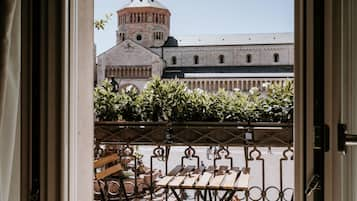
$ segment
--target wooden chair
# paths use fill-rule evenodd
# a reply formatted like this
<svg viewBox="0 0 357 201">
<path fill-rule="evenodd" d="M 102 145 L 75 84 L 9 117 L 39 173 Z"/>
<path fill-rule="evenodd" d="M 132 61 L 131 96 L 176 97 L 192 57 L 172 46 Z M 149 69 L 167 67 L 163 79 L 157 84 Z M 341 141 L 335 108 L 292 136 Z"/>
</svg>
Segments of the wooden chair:
<svg viewBox="0 0 357 201">
<path fill-rule="evenodd" d="M 95 196 L 99 197 L 98 196 L 98 187 L 99 187 L 101 194 L 101 200 L 105 201 L 108 200 L 114 200 L 115 196 L 118 196 L 119 200 L 120 195 L 120 191 L 121 191 L 127 201 L 129 200 L 126 193 L 124 184 L 122 176 L 123 169 L 120 163 L 118 163 L 119 157 L 116 153 L 111 155 L 107 156 L 94 161 L 93 168 L 94 166 L 95 176 L 95 181 L 98 185 L 95 185 Z M 116 179 L 119 181 L 116 181 L 113 177 L 114 175 L 118 175 L 119 179 Z M 104 182 L 104 187 L 99 183 Z M 97 172 L 100 168 L 101 172 Z"/>
</svg>

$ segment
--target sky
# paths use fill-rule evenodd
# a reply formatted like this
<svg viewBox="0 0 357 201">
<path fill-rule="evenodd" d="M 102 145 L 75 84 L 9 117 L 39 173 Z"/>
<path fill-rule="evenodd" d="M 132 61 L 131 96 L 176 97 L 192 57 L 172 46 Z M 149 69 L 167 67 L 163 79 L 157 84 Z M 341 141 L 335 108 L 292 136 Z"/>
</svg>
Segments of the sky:
<svg viewBox="0 0 357 201">
<path fill-rule="evenodd" d="M 170 10 L 171 14 L 171 31 L 170 35 L 174 36 L 212 34 L 256 33 L 294 32 L 294 0 L 158 0 Z M 95 42 L 97 50 L 97 55 L 114 46 L 116 39 L 117 22 L 116 11 L 120 9 L 131 0 L 94 0 L 95 6 L 95 19 L 103 18 L 108 13 L 114 14 L 104 30 L 95 30 Z"/>
</svg>

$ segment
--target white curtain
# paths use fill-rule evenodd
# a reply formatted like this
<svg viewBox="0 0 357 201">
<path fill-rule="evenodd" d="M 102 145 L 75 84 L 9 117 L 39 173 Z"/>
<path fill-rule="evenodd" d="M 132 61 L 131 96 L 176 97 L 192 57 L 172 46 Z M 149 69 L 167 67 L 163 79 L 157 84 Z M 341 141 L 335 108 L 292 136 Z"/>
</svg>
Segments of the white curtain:
<svg viewBox="0 0 357 201">
<path fill-rule="evenodd" d="M 20 80 L 21 58 L 21 25 L 20 0 L 0 0 L 0 38 L 1 42 L 0 47 L 0 201 L 20 201 L 20 116 Z"/>
</svg>

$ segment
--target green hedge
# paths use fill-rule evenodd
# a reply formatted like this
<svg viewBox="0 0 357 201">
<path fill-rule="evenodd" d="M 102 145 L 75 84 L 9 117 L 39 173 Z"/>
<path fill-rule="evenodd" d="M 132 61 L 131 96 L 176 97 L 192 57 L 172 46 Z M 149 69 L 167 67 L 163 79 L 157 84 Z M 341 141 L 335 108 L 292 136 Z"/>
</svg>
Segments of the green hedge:
<svg viewBox="0 0 357 201">
<path fill-rule="evenodd" d="M 292 120 L 293 112 L 294 88 L 292 81 L 286 81 L 284 86 L 265 83 L 263 89 L 253 88 L 248 92 L 242 92 L 238 90 L 232 92 L 228 92 L 222 89 L 215 93 L 209 93 L 199 89 L 193 90 L 189 90 L 186 85 L 177 80 L 167 81 L 163 81 L 159 79 L 155 79 L 148 83 L 146 88 L 139 94 L 134 88 L 128 88 L 118 93 L 112 92 L 112 84 L 106 79 L 101 86 L 96 87 L 94 91 L 94 104 L 97 120 L 102 121 L 115 121 L 119 120 L 132 121 L 212 121 L 220 122 L 227 121 L 273 122 L 286 122 Z"/>
</svg>

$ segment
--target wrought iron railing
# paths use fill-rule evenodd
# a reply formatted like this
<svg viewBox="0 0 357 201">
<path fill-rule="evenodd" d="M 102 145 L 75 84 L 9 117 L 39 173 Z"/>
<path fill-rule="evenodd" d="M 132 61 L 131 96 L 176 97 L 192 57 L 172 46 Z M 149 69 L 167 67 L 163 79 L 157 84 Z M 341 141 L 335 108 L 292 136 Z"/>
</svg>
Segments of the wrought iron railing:
<svg viewBox="0 0 357 201">
<path fill-rule="evenodd" d="M 96 122 L 95 127 L 95 157 L 101 156 L 112 153 L 118 153 L 121 158 L 130 159 L 134 162 L 131 167 L 134 171 L 138 169 L 138 159 L 134 149 L 136 145 L 145 146 L 145 150 L 152 150 L 150 156 L 145 155 L 141 162 L 150 163 L 150 170 L 153 170 L 161 163 L 163 175 L 167 174 L 173 165 L 189 163 L 193 161 L 196 167 L 214 165 L 224 162 L 231 166 L 239 166 L 251 169 L 251 179 L 248 191 L 236 193 L 235 197 L 239 200 L 253 201 L 257 200 L 267 201 L 278 200 L 285 201 L 292 200 L 293 194 L 293 140 L 292 123 L 249 123 L 233 122 L 221 123 L 199 122 L 157 122 L 153 123 L 133 122 Z M 135 172 L 133 179 L 127 183 L 129 198 L 140 197 L 144 200 L 150 200 L 161 196 L 165 198 L 169 196 L 167 190 L 161 191 L 154 186 L 155 172 L 151 171 L 149 176 L 143 178 L 144 182 L 138 182 L 139 178 Z M 192 193 L 191 199 L 199 197 L 197 191 Z M 217 194 L 218 198 L 223 195 Z"/>
</svg>

